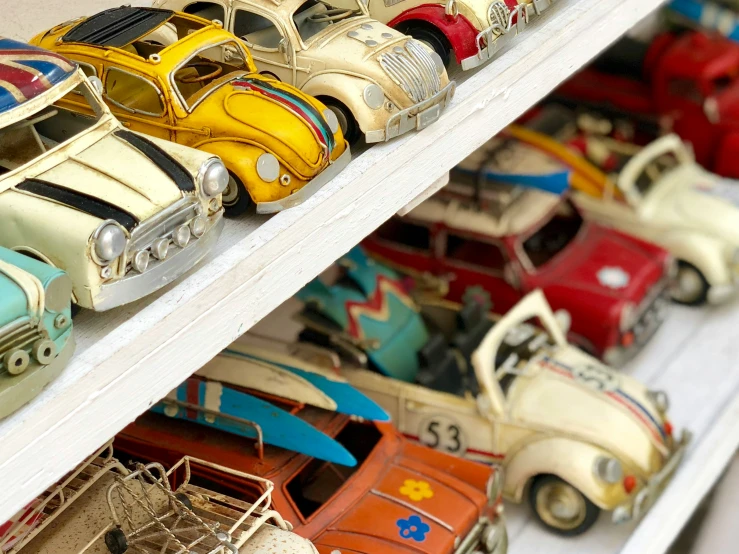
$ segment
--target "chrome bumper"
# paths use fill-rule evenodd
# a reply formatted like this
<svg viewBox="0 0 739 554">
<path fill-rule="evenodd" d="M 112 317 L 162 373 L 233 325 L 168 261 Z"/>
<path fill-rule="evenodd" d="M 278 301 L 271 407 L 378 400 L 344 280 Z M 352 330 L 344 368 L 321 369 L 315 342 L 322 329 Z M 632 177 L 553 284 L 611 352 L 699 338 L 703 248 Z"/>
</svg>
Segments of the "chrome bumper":
<svg viewBox="0 0 739 554">
<path fill-rule="evenodd" d="M 138 300 L 160 289 L 178 278 L 191 269 L 210 252 L 215 245 L 224 227 L 223 210 L 209 217 L 209 226 L 205 232 L 200 238 L 194 239 L 184 248 L 179 248 L 173 253 L 167 255 L 166 259 L 154 263 L 143 273 L 139 274 L 132 270 L 123 277 L 117 280 L 102 285 L 98 293 L 92 297 L 92 309 L 99 311 L 104 311 Z"/>
<path fill-rule="evenodd" d="M 632 500 L 619 506 L 613 511 L 612 518 L 613 522 L 617 524 L 627 522 L 640 517 L 646 513 L 656 501 L 664 490 L 673 476 L 684 455 L 693 434 L 684 429 L 676 448 L 660 472 L 651 477 L 647 483 L 635 496 Z"/>
<path fill-rule="evenodd" d="M 269 202 L 261 202 L 256 205 L 256 212 L 260 214 L 270 214 L 279 212 L 293 207 L 302 203 L 313 195 L 344 169 L 348 165 L 351 160 L 351 153 L 348 143 L 345 152 L 343 153 L 317 176 L 306 184 L 296 192 L 282 199 Z"/>
<path fill-rule="evenodd" d="M 420 130 L 428 126 L 439 118 L 443 109 L 449 105 L 456 89 L 455 81 L 450 81 L 446 86 L 433 96 L 393 115 L 389 118 L 384 130 L 373 130 L 365 133 L 365 139 L 367 143 L 372 143 L 386 141 L 414 130 Z"/>
<path fill-rule="evenodd" d="M 507 530 L 505 524 L 505 520 L 502 516 L 498 516 L 495 521 L 491 521 L 487 518 L 483 517 L 479 520 L 468 534 L 454 551 L 454 554 L 476 554 L 480 553 L 489 554 L 507 554 L 508 544 Z"/>
<path fill-rule="evenodd" d="M 0 375 L 0 418 L 4 418 L 18 409 L 38 395 L 46 385 L 58 376 L 68 363 L 71 358 L 76 346 L 71 327 L 59 340 L 64 340 L 65 344 L 55 359 L 48 365 L 42 366 L 35 362 L 30 365 L 26 371 L 19 375 L 11 375 L 7 373 Z"/>
<path fill-rule="evenodd" d="M 531 3 L 525 5 L 527 19 L 532 15 L 539 15 L 547 9 L 553 4 L 553 0 L 535 0 Z"/>
<path fill-rule="evenodd" d="M 519 5 L 517 9 L 510 14 L 507 29 L 502 29 L 500 25 L 495 24 L 481 31 L 476 37 L 475 41 L 478 52 L 477 54 L 466 58 L 461 61 L 461 66 L 464 71 L 469 70 L 481 65 L 494 57 L 494 55 L 510 42 L 520 31 L 524 29 L 528 21 L 528 12 L 524 5 Z M 512 23 L 515 16 L 516 23 Z"/>
</svg>

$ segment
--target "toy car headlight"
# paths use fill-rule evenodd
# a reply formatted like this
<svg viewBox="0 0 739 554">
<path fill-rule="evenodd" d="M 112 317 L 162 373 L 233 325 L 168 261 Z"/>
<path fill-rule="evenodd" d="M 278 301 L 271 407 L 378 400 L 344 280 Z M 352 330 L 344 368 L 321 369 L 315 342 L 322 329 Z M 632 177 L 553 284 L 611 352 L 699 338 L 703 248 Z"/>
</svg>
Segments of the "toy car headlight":
<svg viewBox="0 0 739 554">
<path fill-rule="evenodd" d="M 278 179 L 279 175 L 279 162 L 275 156 L 269 153 L 264 153 L 257 159 L 256 170 L 258 175 L 264 182 L 272 182 Z"/>
<path fill-rule="evenodd" d="M 363 97 L 366 103 L 370 108 L 374 110 L 378 109 L 382 107 L 384 103 L 384 94 L 382 90 L 378 85 L 374 84 L 368 84 L 365 88 L 363 92 Z"/>
<path fill-rule="evenodd" d="M 441 76 L 444 74 L 445 68 L 443 61 L 439 55 L 435 51 L 431 50 L 433 51 L 427 52 L 432 59 L 436 70 L 438 75 Z"/>
<path fill-rule="evenodd" d="M 489 504 L 493 504 L 501 494 L 502 480 L 503 472 L 502 468 L 495 467 L 493 474 L 489 478 L 486 485 L 486 492 Z"/>
<path fill-rule="evenodd" d="M 331 109 L 327 108 L 322 111 L 324 117 L 327 122 L 332 133 L 335 134 L 339 129 L 339 122 L 337 117 L 335 113 Z"/>
<path fill-rule="evenodd" d="M 620 482 L 623 476 L 623 470 L 621 464 L 617 459 L 605 456 L 600 456 L 595 461 L 593 468 L 593 474 L 606 483 L 613 484 Z"/>
<path fill-rule="evenodd" d="M 198 178 L 201 189 L 206 196 L 211 197 L 217 196 L 225 191 L 229 182 L 229 174 L 224 164 L 217 158 L 211 158 L 202 165 L 198 174 Z"/>
<path fill-rule="evenodd" d="M 105 221 L 98 227 L 93 236 L 94 253 L 99 261 L 105 264 L 110 263 L 124 253 L 127 245 L 127 239 L 125 231 L 114 221 Z"/>
<path fill-rule="evenodd" d="M 619 325 L 621 332 L 625 332 L 633 327 L 636 322 L 636 308 L 634 304 L 628 301 L 623 307 L 620 318 Z"/>
<path fill-rule="evenodd" d="M 666 392 L 659 390 L 661 391 L 648 391 L 647 395 L 651 401 L 660 413 L 666 413 L 669 408 L 669 398 Z"/>
</svg>

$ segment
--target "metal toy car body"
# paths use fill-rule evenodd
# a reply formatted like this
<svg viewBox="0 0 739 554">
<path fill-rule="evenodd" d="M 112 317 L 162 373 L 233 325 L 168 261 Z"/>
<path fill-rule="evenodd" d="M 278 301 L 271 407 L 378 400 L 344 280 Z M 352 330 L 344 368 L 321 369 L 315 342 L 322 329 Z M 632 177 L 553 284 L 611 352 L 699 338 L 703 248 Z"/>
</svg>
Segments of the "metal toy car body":
<svg viewBox="0 0 739 554">
<path fill-rule="evenodd" d="M 354 143 L 362 133 L 368 143 L 386 141 L 415 129 L 421 129 L 436 121 L 453 96 L 455 84 L 449 80 L 441 60 L 417 42 L 369 17 L 366 5 L 357 0 L 284 0 L 277 2 L 270 0 L 205 1 L 181 0 L 158 0 L 155 5 L 180 10 L 225 22 L 225 27 L 243 40 L 249 47 L 259 70 L 318 98 L 330 108 L 336 116 L 347 139 Z"/>
<path fill-rule="evenodd" d="M 691 26 L 699 26 L 704 29 L 717 32 L 735 41 L 739 41 L 739 23 L 737 16 L 739 9 L 739 3 L 735 0 L 719 0 L 715 1 L 701 0 L 672 0 L 668 3 L 667 8 L 672 16 L 676 16 L 679 22 L 684 22 Z"/>
<path fill-rule="evenodd" d="M 470 290 L 464 306 L 434 299 L 417 306 L 397 282 L 393 286 L 388 268 L 382 270 L 384 285 L 368 294 L 364 305 L 336 289 L 361 289 L 363 280 L 353 273 L 354 286 L 348 287 L 346 275 L 328 290 L 314 284 L 298 295 L 307 303 L 299 318 L 306 328 L 299 336 L 334 349 L 346 361 L 339 371 L 350 383 L 386 409 L 406 437 L 434 448 L 482 462 L 503 465 L 505 472 L 504 496 L 518 503 L 527 498 L 539 520 L 556 532 L 571 535 L 583 533 L 594 523 L 600 510 L 612 511 L 615 523 L 635 518 L 645 512 L 666 484 L 682 458 L 690 434 L 685 433 L 676 441 L 666 417 L 668 400 L 663 392 L 651 392 L 628 376 L 617 373 L 566 342 L 562 327 L 539 291 L 531 292 L 504 317 L 488 316 L 489 305 L 478 291 Z M 425 342 L 413 339 L 419 326 L 426 330 Z M 543 331 L 529 323 L 537 317 Z"/>
<path fill-rule="evenodd" d="M 363 242 L 364 248 L 397 269 L 415 276 L 425 273 L 449 279 L 448 300 L 459 302 L 467 288 L 480 285 L 490 294 L 496 312 L 504 313 L 530 291 L 540 287 L 555 310 L 567 310 L 572 322 L 569 337 L 572 342 L 611 365 L 621 366 L 637 352 L 659 328 L 668 302 L 668 285 L 672 261 L 667 253 L 660 248 L 594 222 L 583 221 L 579 212 L 569 199 L 529 187 L 505 185 L 503 178 L 524 181 L 529 173 L 550 175 L 567 183 L 567 167 L 554 157 L 508 135 L 498 135 L 452 170 L 450 184 L 403 217 L 394 217 Z"/>
<path fill-rule="evenodd" d="M 272 213 L 297 205 L 319 189 L 349 163 L 351 155 L 337 122 L 320 102 L 290 86 L 257 74 L 250 54 L 240 41 L 218 25 L 194 16 L 163 10 L 123 7 L 105 11 L 85 19 L 60 25 L 35 37 L 33 42 L 68 56 L 78 62 L 87 73 L 103 80 L 103 96 L 113 112 L 133 130 L 219 155 L 228 169 L 231 178 L 223 199 L 226 209 L 235 214 L 245 211 L 251 202 L 256 202 L 258 213 Z M 87 113 L 87 109 L 69 96 L 59 105 Z"/>
<path fill-rule="evenodd" d="M 0 533 L 0 550 L 9 554 L 27 553 L 42 554 L 120 554 L 133 551 L 148 554 L 175 551 L 182 554 L 259 554 L 266 552 L 278 554 L 316 554 L 316 549 L 309 541 L 291 532 L 291 526 L 271 506 L 273 482 L 189 457 L 182 458 L 167 471 L 159 464 L 137 464 L 132 472 L 112 456 L 112 449 L 108 444 L 31 504 Z M 251 502 L 246 502 L 191 482 L 191 477 L 199 467 L 206 468 L 214 475 L 226 475 L 243 480 L 262 492 Z M 178 485 L 173 490 L 171 480 Z"/>
<path fill-rule="evenodd" d="M 5 417 L 33 398 L 53 379 L 60 373 L 71 357 L 75 347 L 72 328 L 71 311 L 72 285 L 68 276 L 62 271 L 23 255 L 0 247 L 0 418 Z"/>
<path fill-rule="evenodd" d="M 555 108 L 545 110 L 541 116 L 547 136 L 524 128 L 511 128 L 513 132 L 522 140 L 551 155 L 571 169 L 573 186 L 577 191 L 572 198 L 587 218 L 659 245 L 669 251 L 678 262 L 676 279 L 672 292 L 673 299 L 686 304 L 721 303 L 735 296 L 739 286 L 739 190 L 736 181 L 720 177 L 701 168 L 677 135 L 665 136 L 644 147 L 632 145 L 586 129 L 587 125 L 572 112 Z M 613 166 L 606 175 L 599 167 L 607 154 Z"/>
<path fill-rule="evenodd" d="M 449 455 L 409 443 L 389 424 L 353 417 L 344 409 L 356 410 L 360 402 L 348 401 L 338 379 L 305 362 L 287 357 L 257 358 L 236 347 L 204 369 L 210 394 L 199 391 L 202 408 L 190 402 L 174 420 L 160 414 L 173 413 L 170 396 L 159 413 L 144 414 L 116 438 L 116 448 L 132 455 L 170 463 L 186 452 L 227 467 L 256 474 L 275 482 L 274 505 L 295 523 L 295 532 L 312 540 L 321 554 L 337 551 L 376 554 L 392 552 L 426 552 L 430 554 L 506 553 L 507 541 L 500 513 L 500 473 L 473 462 L 455 460 Z M 289 385 L 278 387 L 324 408 L 266 394 L 273 408 L 262 417 L 259 409 L 245 408 L 244 414 L 256 414 L 260 422 L 250 422 L 261 431 L 250 435 L 229 422 L 250 423 L 235 415 L 237 403 L 216 392 L 232 387 L 236 391 L 250 391 L 232 383 L 268 385 L 265 379 L 253 378 L 249 371 L 256 368 Z M 303 453 L 314 447 L 312 439 L 295 442 L 298 452 L 263 444 L 290 430 L 290 422 L 271 431 L 268 426 L 276 413 L 281 420 L 285 412 L 315 427 L 351 453 L 356 465 L 346 466 L 329 452 L 322 460 Z M 253 487 L 238 478 L 221 478 L 205 470 L 197 475 L 201 481 L 217 479 L 222 489 L 237 497 L 254 495 Z M 187 409 L 199 409 L 212 420 L 208 423 L 197 415 L 186 416 Z M 230 378 L 228 385 L 211 379 L 216 375 Z M 189 399 L 198 397 L 191 381 Z"/>
<path fill-rule="evenodd" d="M 138 299 L 163 287 L 193 267 L 212 249 L 223 227 L 221 195 L 226 185 L 226 169 L 217 157 L 154 138 L 146 138 L 123 128 L 101 101 L 98 93 L 76 65 L 57 54 L 8 39 L 0 39 L 0 245 L 23 253 L 66 271 L 73 283 L 73 301 L 82 307 L 103 311 Z M 87 104 L 90 115 L 80 115 L 53 103 L 63 98 L 74 98 L 75 105 Z"/>
<path fill-rule="evenodd" d="M 697 161 L 709 170 L 728 177 L 739 177 L 739 159 L 735 154 L 739 146 L 739 127 L 735 113 L 739 107 L 739 45 L 721 36 L 695 32 L 658 35 L 648 46 L 633 39 L 623 39 L 594 64 L 565 82 L 556 92 L 557 96 L 576 105 L 589 105 L 603 110 L 607 113 L 627 113 L 635 118 L 650 118 L 663 133 L 675 132 L 692 145 Z"/>
</svg>

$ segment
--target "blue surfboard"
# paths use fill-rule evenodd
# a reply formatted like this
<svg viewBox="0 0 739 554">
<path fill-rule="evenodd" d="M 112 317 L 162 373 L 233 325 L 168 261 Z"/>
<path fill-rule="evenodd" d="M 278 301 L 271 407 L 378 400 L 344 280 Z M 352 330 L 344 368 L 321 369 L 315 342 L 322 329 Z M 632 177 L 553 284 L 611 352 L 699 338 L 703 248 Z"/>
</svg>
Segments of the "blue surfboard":
<svg viewBox="0 0 739 554">
<path fill-rule="evenodd" d="M 176 390 L 176 398 L 180 402 L 196 405 L 209 412 L 179 406 L 175 415 L 171 415 L 171 405 L 164 400 L 153 407 L 152 411 L 251 439 L 257 439 L 256 430 L 252 426 L 227 417 L 221 417 L 212 412 L 253 422 L 261 426 L 264 443 L 290 450 L 333 463 L 353 467 L 358 463 L 351 453 L 338 442 L 299 418 L 263 400 L 242 392 L 229 388 L 221 383 L 191 378 L 180 385 Z"/>
<path fill-rule="evenodd" d="M 502 173 L 487 169 L 482 171 L 474 170 L 468 170 L 457 166 L 453 171 L 455 173 L 484 177 L 486 180 L 501 183 L 537 189 L 559 195 L 565 192 L 569 187 L 569 178 L 570 172 L 566 170 L 558 172 L 546 174 L 524 174 Z"/>
</svg>

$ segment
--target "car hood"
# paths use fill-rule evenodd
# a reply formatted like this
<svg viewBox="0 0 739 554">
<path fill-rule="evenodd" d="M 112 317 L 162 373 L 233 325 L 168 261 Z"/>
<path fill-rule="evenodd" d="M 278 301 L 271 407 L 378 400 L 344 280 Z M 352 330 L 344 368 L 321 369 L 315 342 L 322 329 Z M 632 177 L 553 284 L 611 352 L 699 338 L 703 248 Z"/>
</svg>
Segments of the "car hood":
<svg viewBox="0 0 739 554">
<path fill-rule="evenodd" d="M 404 48 L 411 39 L 405 35 L 377 21 L 367 17 L 358 17 L 328 30 L 311 44 L 310 48 L 304 54 L 324 66 L 324 70 L 347 71 L 364 76 L 379 84 L 386 94 L 395 104 L 403 109 L 410 106 L 414 103 L 409 96 L 388 74 L 379 63 L 380 55 L 391 52 L 396 48 Z M 425 81 L 424 73 L 418 72 L 416 67 L 407 66 L 406 70 L 414 72 L 414 76 Z M 449 81 L 445 72 L 441 79 L 442 89 Z M 433 69 L 434 63 L 429 54 L 427 62 Z"/>
<path fill-rule="evenodd" d="M 223 115 L 208 122 L 214 137 L 236 137 L 241 140 L 246 139 L 264 147 L 300 176 L 310 179 L 320 172 L 327 163 L 326 151 L 335 147 L 335 139 L 320 111 L 305 94 L 289 85 L 253 74 L 241 74 L 230 78 L 215 86 L 215 90 L 196 108 L 197 112 L 208 114 L 218 113 Z"/>
<path fill-rule="evenodd" d="M 555 303 L 555 297 L 560 294 L 564 297 L 583 292 L 611 299 L 615 302 L 630 301 L 637 304 L 647 295 L 651 287 L 660 280 L 664 272 L 664 259 L 655 259 L 653 252 L 643 249 L 639 242 L 626 235 L 594 223 L 585 223 L 578 236 L 572 244 L 550 263 L 554 266 L 546 269 L 542 273 L 547 283 L 541 283 L 549 299 Z M 609 302 L 608 307 L 614 304 Z"/>
<path fill-rule="evenodd" d="M 157 214 L 167 207 L 183 198 L 183 192 L 161 166 L 162 159 L 173 159 L 151 140 L 142 137 L 144 143 L 131 142 L 124 137 L 133 135 L 135 140 L 139 135 L 124 131 L 119 127 L 106 126 L 86 137 L 95 140 L 76 140 L 69 145 L 68 155 L 59 163 L 34 175 L 18 185 L 20 189 L 27 188 L 29 192 L 57 201 L 94 216 L 103 218 L 100 210 L 86 211 L 89 198 L 113 211 L 107 219 L 116 219 L 115 212 L 128 220 L 139 223 Z M 57 191 L 64 193 L 71 203 L 59 199 Z"/>
<path fill-rule="evenodd" d="M 739 245 L 739 181 L 722 177 L 703 170 L 697 164 L 684 164 L 665 175 L 655 186 L 645 201 L 644 209 L 652 213 L 667 225 L 680 229 L 690 229 L 714 235 L 718 238 Z"/>
<path fill-rule="evenodd" d="M 632 463 L 646 475 L 661 469 L 653 466 L 655 449 L 664 457 L 668 452 L 664 420 L 648 396 L 646 387 L 624 373 L 614 371 L 587 354 L 570 346 L 563 346 L 531 362 L 524 375 L 516 378 L 508 392 L 509 415 L 513 422 L 540 429 L 558 436 L 567 435 L 595 444 Z"/>
<path fill-rule="evenodd" d="M 372 489 L 328 527 L 314 542 L 318 547 L 341 548 L 351 536 L 361 535 L 366 543 L 375 545 L 374 552 L 410 552 L 435 554 L 439 552 L 454 552 L 456 537 L 461 539 L 469 532 L 481 515 L 481 508 L 476 501 L 484 502 L 484 494 L 480 491 L 479 498 L 473 499 L 456 487 L 444 483 L 448 479 L 442 470 L 401 457 L 388 464 L 383 474 Z M 423 498 L 409 495 L 409 491 L 425 491 Z M 415 524 L 415 529 L 404 530 Z M 379 519 L 376 514 L 382 514 L 383 518 Z"/>
</svg>

